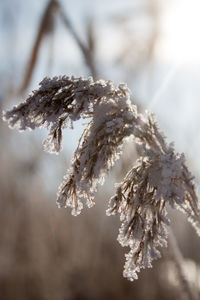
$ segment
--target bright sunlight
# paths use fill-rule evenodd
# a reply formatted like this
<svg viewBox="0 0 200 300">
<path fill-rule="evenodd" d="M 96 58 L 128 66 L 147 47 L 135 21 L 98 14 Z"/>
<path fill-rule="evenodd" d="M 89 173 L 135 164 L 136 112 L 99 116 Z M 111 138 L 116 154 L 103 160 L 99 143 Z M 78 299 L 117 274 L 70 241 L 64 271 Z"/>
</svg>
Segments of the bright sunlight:
<svg viewBox="0 0 200 300">
<path fill-rule="evenodd" d="M 200 62 L 200 37 L 199 33 L 200 25 L 200 19 L 199 15 L 200 9 L 200 0 L 193 0 L 189 1 L 183 0 L 177 0 L 170 3 L 172 4 L 168 6 L 168 9 L 164 12 L 163 19 L 163 37 L 160 44 L 159 51 L 158 55 L 162 55 L 168 60 L 183 64 L 188 64 L 192 65 Z"/>
</svg>

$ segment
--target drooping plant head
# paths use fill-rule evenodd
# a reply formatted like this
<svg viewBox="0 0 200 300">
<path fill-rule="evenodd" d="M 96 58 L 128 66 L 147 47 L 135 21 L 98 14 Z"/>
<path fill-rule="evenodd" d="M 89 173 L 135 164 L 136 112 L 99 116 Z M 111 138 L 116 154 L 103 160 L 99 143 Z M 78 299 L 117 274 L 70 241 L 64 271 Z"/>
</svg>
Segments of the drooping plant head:
<svg viewBox="0 0 200 300">
<path fill-rule="evenodd" d="M 8 121 L 10 127 L 22 130 L 45 126 L 49 129 L 49 136 L 44 142 L 45 151 L 58 154 L 62 147 L 62 130 L 68 126 L 72 127 L 73 122 L 81 118 L 88 119 L 88 124 L 80 139 L 72 160 L 72 165 L 59 188 L 57 202 L 59 207 L 72 207 L 72 215 L 77 215 L 82 211 L 84 201 L 90 208 L 94 203 L 94 196 L 98 183 L 103 183 L 104 177 L 119 157 L 122 150 L 123 141 L 128 137 L 132 137 L 136 143 L 140 144 L 140 157 L 121 183 L 117 185 L 116 193 L 109 201 L 108 215 L 119 213 L 122 224 L 119 231 L 118 239 L 122 246 L 129 246 L 130 250 L 126 257 L 124 276 L 131 280 L 137 279 L 137 273 L 141 268 L 152 267 L 151 261 L 161 256 L 158 247 L 167 246 L 167 227 L 169 223 L 167 216 L 167 205 L 180 210 L 185 213 L 200 236 L 200 222 L 199 205 L 193 182 L 193 177 L 186 167 L 184 155 L 176 154 L 172 144 L 167 144 L 155 121 L 153 116 L 147 113 L 143 115 L 138 113 L 136 106 L 131 103 L 129 89 L 123 83 L 115 87 L 111 81 L 95 81 L 91 78 L 86 79 L 62 76 L 64 77 L 45 78 L 40 84 L 39 89 L 30 94 L 26 101 L 4 113 L 4 120 Z"/>
</svg>

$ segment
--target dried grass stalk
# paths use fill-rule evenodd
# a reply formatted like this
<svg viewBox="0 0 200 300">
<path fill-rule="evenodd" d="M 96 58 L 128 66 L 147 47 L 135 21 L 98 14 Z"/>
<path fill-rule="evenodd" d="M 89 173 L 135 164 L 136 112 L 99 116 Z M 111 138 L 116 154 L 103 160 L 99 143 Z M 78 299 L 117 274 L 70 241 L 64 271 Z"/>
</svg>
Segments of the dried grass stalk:
<svg viewBox="0 0 200 300">
<path fill-rule="evenodd" d="M 88 124 L 81 137 L 72 161 L 72 165 L 59 189 L 57 200 L 59 207 L 72 207 L 72 214 L 77 215 L 82 211 L 84 201 L 90 208 L 94 203 L 94 196 L 98 183 L 103 183 L 104 177 L 120 156 L 123 142 L 127 138 L 133 138 L 140 148 L 140 157 L 121 183 L 117 185 L 116 193 L 109 201 L 108 215 L 119 214 L 122 223 L 119 232 L 118 239 L 122 246 L 129 246 L 130 250 L 126 257 L 124 276 L 131 280 L 137 279 L 140 268 L 152 267 L 152 261 L 160 257 L 160 252 L 158 248 L 167 246 L 167 241 L 169 220 L 167 216 L 167 206 L 178 209 L 185 213 L 188 219 L 196 230 L 197 234 L 200 235 L 200 222 L 199 205 L 193 181 L 193 177 L 186 166 L 184 154 L 176 154 L 173 144 L 168 145 L 153 116 L 148 113 L 142 114 L 138 113 L 136 106 L 131 104 L 130 92 L 126 85 L 122 84 L 115 87 L 111 81 L 95 81 L 91 78 L 86 79 L 62 76 L 64 77 L 45 78 L 40 84 L 39 89 L 33 92 L 25 102 L 4 113 L 4 120 L 8 121 L 9 125 L 20 130 L 31 129 L 44 126 L 49 128 L 49 137 L 43 142 L 46 151 L 57 153 L 61 150 L 62 130 L 80 118 L 89 119 Z"/>
</svg>

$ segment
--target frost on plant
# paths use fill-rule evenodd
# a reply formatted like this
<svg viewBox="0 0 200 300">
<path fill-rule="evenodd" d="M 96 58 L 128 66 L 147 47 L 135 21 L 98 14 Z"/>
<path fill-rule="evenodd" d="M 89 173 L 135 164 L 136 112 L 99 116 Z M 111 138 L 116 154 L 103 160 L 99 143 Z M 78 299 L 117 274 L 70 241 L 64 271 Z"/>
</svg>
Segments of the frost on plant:
<svg viewBox="0 0 200 300">
<path fill-rule="evenodd" d="M 135 105 L 131 104 L 130 97 L 130 92 L 126 85 L 122 84 L 115 87 L 111 81 L 95 81 L 91 78 L 87 79 L 63 76 L 63 77 L 46 78 L 40 83 L 40 87 L 29 96 L 25 102 L 4 113 L 4 120 L 8 121 L 10 127 L 22 130 L 45 126 L 49 129 L 49 136 L 44 142 L 44 150 L 54 153 L 60 153 L 62 140 L 62 130 L 68 126 L 73 127 L 73 122 L 81 118 L 88 119 L 88 124 L 81 137 L 77 148 L 74 154 L 71 167 L 59 188 L 57 202 L 59 207 L 72 207 L 72 215 L 78 215 L 81 211 L 85 202 L 89 208 L 94 204 L 94 196 L 98 183 L 103 183 L 104 177 L 119 157 L 124 139 L 130 136 L 140 147 L 140 157 L 121 183 L 117 185 L 116 194 L 110 199 L 107 214 L 111 215 L 119 213 L 122 224 L 119 231 L 118 239 L 122 246 L 129 246 L 130 250 L 126 257 L 124 276 L 131 280 L 137 279 L 137 274 L 141 268 L 151 267 L 153 260 L 160 257 L 159 248 L 167 245 L 167 228 L 169 221 L 167 214 L 167 206 L 178 209 L 185 213 L 200 236 L 200 226 L 199 207 L 192 176 L 186 167 L 184 155 L 176 154 L 172 144 L 168 145 L 163 135 L 159 130 L 153 116 L 147 113 L 143 115 L 138 113 Z"/>
</svg>

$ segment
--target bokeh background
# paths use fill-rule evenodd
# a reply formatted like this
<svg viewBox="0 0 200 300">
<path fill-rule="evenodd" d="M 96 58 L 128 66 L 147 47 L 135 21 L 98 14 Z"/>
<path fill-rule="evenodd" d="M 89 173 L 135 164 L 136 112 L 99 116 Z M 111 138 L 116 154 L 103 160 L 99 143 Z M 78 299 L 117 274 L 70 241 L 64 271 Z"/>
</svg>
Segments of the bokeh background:
<svg viewBox="0 0 200 300">
<path fill-rule="evenodd" d="M 196 178 L 197 190 L 200 196 L 200 158 L 199 154 L 200 138 L 199 128 L 200 102 L 200 0 L 86 0 L 60 1 L 38 0 L 0 0 L 0 111 L 8 109 L 23 100 L 38 84 L 45 76 L 63 75 L 88 76 L 92 75 L 97 78 L 110 79 L 117 83 L 126 82 L 132 91 L 133 101 L 141 111 L 148 109 L 156 114 L 161 129 L 165 134 L 169 142 L 174 141 L 177 151 L 185 152 L 188 164 Z M 58 209 L 55 202 L 57 188 L 67 170 L 83 126 L 82 122 L 78 122 L 73 130 L 66 130 L 64 137 L 64 149 L 59 156 L 48 154 L 42 151 L 42 140 L 47 134 L 46 130 L 20 133 L 11 129 L 0 119 L 0 300 L 48 300 L 149 299 L 185 299 L 168 249 L 162 250 L 162 259 L 153 263 L 153 269 L 142 271 L 137 281 L 131 283 L 122 277 L 125 250 L 116 241 L 119 225 L 118 217 L 106 217 L 105 212 L 108 200 L 114 191 L 114 183 L 121 180 L 137 157 L 134 144 L 127 143 L 121 160 L 115 166 L 96 196 L 96 206 L 90 209 L 85 209 L 79 217 L 73 217 L 68 209 Z M 200 241 L 184 216 L 179 213 L 170 211 L 172 227 L 185 260 L 182 265 L 186 277 L 193 289 L 200 294 Z"/>
</svg>

